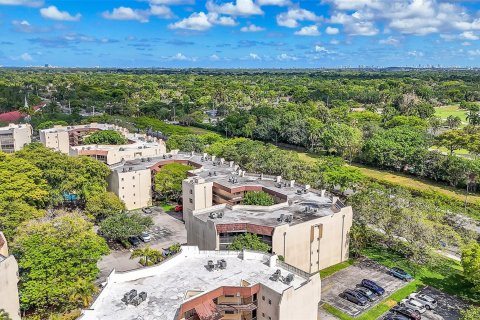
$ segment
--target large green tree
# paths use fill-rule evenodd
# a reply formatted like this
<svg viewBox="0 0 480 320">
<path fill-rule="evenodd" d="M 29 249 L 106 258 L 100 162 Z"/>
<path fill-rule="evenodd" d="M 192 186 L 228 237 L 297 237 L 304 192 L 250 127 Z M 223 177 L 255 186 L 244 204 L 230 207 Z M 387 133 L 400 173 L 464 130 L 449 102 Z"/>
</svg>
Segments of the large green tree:
<svg viewBox="0 0 480 320">
<path fill-rule="evenodd" d="M 270 246 L 262 241 L 260 237 L 254 234 L 250 233 L 244 233 L 246 234 L 239 235 L 234 238 L 233 242 L 229 245 L 228 250 L 241 250 L 246 249 L 264 252 L 268 252 L 270 250 Z"/>
<path fill-rule="evenodd" d="M 97 262 L 101 256 L 108 253 L 108 248 L 104 239 L 95 234 L 92 224 L 76 213 L 62 214 L 50 220 L 33 221 L 20 228 L 12 245 L 14 255 L 18 258 L 20 270 L 20 300 L 23 309 L 42 313 L 53 310 L 64 311 L 79 306 L 70 300 L 70 295 L 79 285 L 83 285 L 82 280 L 90 283 L 95 279 L 99 271 L 97 266 Z"/>
<path fill-rule="evenodd" d="M 117 131 L 113 130 L 100 130 L 102 131 L 97 131 L 87 136 L 83 140 L 83 144 L 90 144 L 111 145 L 119 145 L 126 144 L 128 141 L 122 134 Z"/>
<path fill-rule="evenodd" d="M 109 216 L 103 220 L 100 224 L 100 233 L 106 238 L 110 240 L 125 240 L 129 237 L 134 236 L 138 236 L 143 232 L 149 227 L 153 225 L 153 220 L 149 217 L 144 217 L 137 213 L 129 213 L 123 212 Z"/>
<path fill-rule="evenodd" d="M 475 286 L 476 290 L 480 291 L 480 243 L 473 241 L 468 244 L 462 249 L 462 260 L 461 260 L 464 271 L 465 277 Z"/>
<path fill-rule="evenodd" d="M 85 207 L 85 211 L 89 214 L 93 216 L 98 220 L 102 220 L 109 216 L 117 214 L 125 210 L 125 205 L 114 193 L 110 192 L 100 192 L 102 193 L 97 193 L 87 198 Z"/>
<path fill-rule="evenodd" d="M 269 206 L 273 205 L 274 201 L 273 197 L 269 194 L 263 191 L 259 191 L 257 192 L 246 192 L 242 201 L 242 204 L 247 205 Z"/>
<path fill-rule="evenodd" d="M 182 190 L 182 182 L 187 176 L 187 172 L 193 168 L 193 167 L 177 163 L 172 163 L 163 166 L 160 170 L 155 176 L 155 191 L 157 192 L 167 199 L 171 199 L 177 201 L 180 199 Z"/>
</svg>

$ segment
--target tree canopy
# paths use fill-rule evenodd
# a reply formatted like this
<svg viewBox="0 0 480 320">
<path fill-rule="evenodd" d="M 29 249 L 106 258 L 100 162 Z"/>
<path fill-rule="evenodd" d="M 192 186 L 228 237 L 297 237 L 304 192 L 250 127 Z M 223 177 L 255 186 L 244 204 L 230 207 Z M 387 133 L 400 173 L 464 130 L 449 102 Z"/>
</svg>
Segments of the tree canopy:
<svg viewBox="0 0 480 320">
<path fill-rule="evenodd" d="M 263 242 L 260 237 L 254 234 L 250 233 L 247 233 L 236 236 L 233 241 L 228 247 L 229 250 L 241 250 L 246 249 L 264 252 L 268 252 L 271 249 L 270 246 Z"/>
<path fill-rule="evenodd" d="M 155 176 L 155 191 L 163 196 L 168 199 L 172 199 L 178 201 L 181 195 L 182 189 L 182 182 L 187 176 L 187 172 L 194 168 L 191 166 L 185 165 L 178 163 L 171 163 L 163 166 Z"/>
<path fill-rule="evenodd" d="M 269 194 L 263 191 L 259 191 L 257 192 L 246 192 L 242 201 L 243 206 L 244 205 L 249 205 L 266 206 L 270 206 L 274 204 L 274 200 L 272 196 Z"/>
<path fill-rule="evenodd" d="M 83 140 L 83 144 L 90 144 L 111 145 L 119 145 L 126 144 L 128 141 L 122 134 L 117 131 L 113 130 L 101 130 L 93 133 L 87 136 Z"/>
</svg>

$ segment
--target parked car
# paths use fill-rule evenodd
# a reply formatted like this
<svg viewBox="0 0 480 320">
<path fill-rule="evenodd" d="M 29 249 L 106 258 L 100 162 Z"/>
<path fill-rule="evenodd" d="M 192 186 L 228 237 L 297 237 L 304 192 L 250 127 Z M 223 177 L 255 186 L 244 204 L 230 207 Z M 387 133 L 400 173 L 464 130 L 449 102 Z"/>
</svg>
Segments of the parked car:
<svg viewBox="0 0 480 320">
<path fill-rule="evenodd" d="M 367 288 L 362 286 L 357 286 L 355 290 L 355 291 L 366 298 L 370 301 L 374 301 L 378 299 L 378 297 L 374 292 Z"/>
<path fill-rule="evenodd" d="M 406 298 L 401 301 L 400 304 L 401 305 L 411 309 L 417 311 L 421 314 L 425 312 L 426 310 L 425 306 L 420 302 L 415 299 L 411 298 Z"/>
<path fill-rule="evenodd" d="M 149 242 L 151 241 L 151 237 L 149 233 L 145 232 L 142 232 L 140 236 L 141 240 L 144 242 Z"/>
<path fill-rule="evenodd" d="M 154 211 L 150 208 L 143 208 L 142 211 L 143 213 L 148 214 L 152 214 L 153 212 Z"/>
<path fill-rule="evenodd" d="M 421 316 L 419 312 L 399 305 L 396 305 L 390 310 L 398 314 L 400 314 L 407 317 L 408 319 L 415 320 L 421 320 Z"/>
<path fill-rule="evenodd" d="M 138 237 L 134 236 L 130 237 L 129 236 L 128 241 L 134 246 L 138 246 L 140 243 L 140 239 Z"/>
<path fill-rule="evenodd" d="M 174 209 L 175 212 L 183 212 L 183 205 L 177 205 Z"/>
<path fill-rule="evenodd" d="M 375 283 L 374 281 L 366 279 L 363 279 L 361 282 L 361 286 L 365 287 L 365 288 L 369 289 L 378 295 L 383 295 L 385 292 L 384 288 L 383 288 Z"/>
<path fill-rule="evenodd" d="M 409 281 L 413 279 L 413 278 L 409 273 L 399 268 L 395 267 L 391 269 L 390 268 L 389 274 L 395 277 L 405 281 Z"/>
<path fill-rule="evenodd" d="M 364 296 L 353 290 L 345 290 L 340 296 L 345 299 L 354 303 L 361 306 L 365 306 L 368 302 L 367 298 L 364 297 Z"/>
<path fill-rule="evenodd" d="M 383 319 L 384 320 L 410 320 L 410 318 L 401 314 L 393 312 L 392 313 L 388 313 Z"/>
<path fill-rule="evenodd" d="M 427 310 L 431 310 L 436 308 L 437 306 L 437 301 L 433 298 L 430 296 L 423 294 L 417 293 L 413 293 L 408 297 L 414 299 L 423 304 Z"/>
</svg>

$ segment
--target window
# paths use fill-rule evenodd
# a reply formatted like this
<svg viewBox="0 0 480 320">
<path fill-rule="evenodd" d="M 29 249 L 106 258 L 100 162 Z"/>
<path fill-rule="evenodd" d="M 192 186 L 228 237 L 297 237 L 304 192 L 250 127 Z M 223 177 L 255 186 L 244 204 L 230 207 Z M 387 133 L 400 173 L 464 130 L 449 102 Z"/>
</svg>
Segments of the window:
<svg viewBox="0 0 480 320">
<path fill-rule="evenodd" d="M 121 178 L 121 181 L 124 181 L 124 178 Z"/>
<path fill-rule="evenodd" d="M 262 317 L 265 317 L 265 313 L 262 313 Z"/>
<path fill-rule="evenodd" d="M 135 178 L 135 176 L 132 176 L 133 181 Z"/>
<path fill-rule="evenodd" d="M 189 203 L 193 203 L 193 202 L 192 198 L 189 198 Z"/>
<path fill-rule="evenodd" d="M 193 190 L 190 190 L 190 194 L 193 194 Z"/>
<path fill-rule="evenodd" d="M 224 297 L 228 298 L 232 298 L 236 296 L 234 295 L 224 295 Z"/>
<path fill-rule="evenodd" d="M 135 185 L 133 185 L 133 188 L 135 188 Z"/>
<path fill-rule="evenodd" d="M 269 298 L 268 302 L 271 306 L 272 303 L 271 298 L 270 300 Z"/>
<path fill-rule="evenodd" d="M 132 195 L 135 196 L 135 193 Z"/>
<path fill-rule="evenodd" d="M 262 296 L 262 300 L 265 301 L 265 296 Z"/>
<path fill-rule="evenodd" d="M 234 311 L 232 310 L 225 310 L 225 314 L 234 314 Z"/>
<path fill-rule="evenodd" d="M 122 187 L 122 191 L 124 188 L 125 187 Z"/>
<path fill-rule="evenodd" d="M 269 315 L 268 319 L 271 320 L 271 317 Z"/>
<path fill-rule="evenodd" d="M 257 294 L 255 294 L 257 293 L 253 294 L 253 301 L 257 301 Z"/>
</svg>

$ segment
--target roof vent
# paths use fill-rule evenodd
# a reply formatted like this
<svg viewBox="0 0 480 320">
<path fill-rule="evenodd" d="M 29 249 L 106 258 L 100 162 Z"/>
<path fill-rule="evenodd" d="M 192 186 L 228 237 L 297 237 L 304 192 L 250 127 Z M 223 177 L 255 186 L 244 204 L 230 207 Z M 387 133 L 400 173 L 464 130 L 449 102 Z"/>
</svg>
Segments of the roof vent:
<svg viewBox="0 0 480 320">
<path fill-rule="evenodd" d="M 273 281 L 278 281 L 280 279 L 281 275 L 281 270 L 279 269 L 277 269 L 273 275 L 272 275 L 270 279 Z"/>
</svg>

